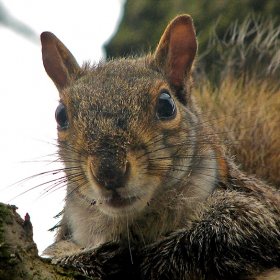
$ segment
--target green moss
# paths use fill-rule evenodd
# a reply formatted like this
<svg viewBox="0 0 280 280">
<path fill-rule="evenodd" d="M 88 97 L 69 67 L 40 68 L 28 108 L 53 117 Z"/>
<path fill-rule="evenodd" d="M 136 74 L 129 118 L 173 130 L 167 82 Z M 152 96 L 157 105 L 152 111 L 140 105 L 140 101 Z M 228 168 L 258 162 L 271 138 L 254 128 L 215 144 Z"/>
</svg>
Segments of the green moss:
<svg viewBox="0 0 280 280">
<path fill-rule="evenodd" d="M 11 224 L 13 223 L 13 212 L 16 208 L 15 206 L 11 206 L 0 203 L 0 248 L 3 246 L 4 242 L 4 223 Z"/>
<path fill-rule="evenodd" d="M 0 219 L 8 224 L 12 224 L 13 222 L 14 211 L 18 208 L 17 207 L 13 205 L 8 205 L 1 203 L 0 204 Z"/>
</svg>

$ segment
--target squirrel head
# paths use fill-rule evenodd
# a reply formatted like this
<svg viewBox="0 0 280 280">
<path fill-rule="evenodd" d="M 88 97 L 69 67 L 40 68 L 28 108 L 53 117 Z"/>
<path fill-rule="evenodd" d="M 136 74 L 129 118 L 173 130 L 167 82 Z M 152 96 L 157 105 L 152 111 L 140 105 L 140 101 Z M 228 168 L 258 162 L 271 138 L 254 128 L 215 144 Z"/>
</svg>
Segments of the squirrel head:
<svg viewBox="0 0 280 280">
<path fill-rule="evenodd" d="M 55 84 L 60 94 L 60 103 L 56 111 L 56 118 L 58 125 L 58 141 L 59 153 L 66 167 L 65 171 L 67 175 L 69 194 L 74 193 L 86 198 L 108 215 L 119 215 L 130 212 L 137 212 L 147 206 L 157 194 L 176 185 L 184 185 L 187 176 L 192 170 L 191 165 L 197 149 L 197 114 L 191 100 L 191 72 L 197 51 L 197 43 L 192 20 L 189 15 L 181 15 L 174 19 L 167 27 L 154 54 L 139 58 L 124 58 L 105 62 L 91 67 L 87 66 L 80 67 L 71 53 L 51 32 L 45 32 L 41 35 L 43 62 L 46 71 Z M 207 148 L 200 147 L 206 154 Z"/>
</svg>

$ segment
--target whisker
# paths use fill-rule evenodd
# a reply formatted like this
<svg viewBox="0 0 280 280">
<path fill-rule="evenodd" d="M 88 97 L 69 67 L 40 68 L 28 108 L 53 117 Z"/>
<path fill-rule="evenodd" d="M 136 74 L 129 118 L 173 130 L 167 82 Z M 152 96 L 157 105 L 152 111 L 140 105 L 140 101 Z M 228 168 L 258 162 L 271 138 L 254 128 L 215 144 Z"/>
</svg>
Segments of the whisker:
<svg viewBox="0 0 280 280">
<path fill-rule="evenodd" d="M 69 170 L 71 171 L 76 170 L 80 170 L 80 167 L 76 167 L 74 166 L 70 168 L 64 168 L 66 167 L 50 170 L 46 171 L 38 173 L 39 174 L 32 175 L 21 180 L 7 187 L 8 188 L 16 186 L 25 184 L 27 182 L 37 178 L 42 178 L 48 176 L 53 176 L 58 174 L 62 172 L 64 173 L 68 171 Z M 64 175 L 60 177 L 52 179 L 36 185 L 22 192 L 9 200 L 8 202 L 35 189 L 39 188 L 43 186 L 49 185 L 52 183 L 56 184 L 57 183 L 61 182 L 63 180 L 67 181 L 66 178 L 70 176 L 68 175 Z"/>
<path fill-rule="evenodd" d="M 128 247 L 130 255 L 131 264 L 133 264 L 133 259 L 131 247 L 130 240 L 130 232 L 128 222 L 128 218 L 126 215 L 126 227 L 127 231 Z"/>
</svg>

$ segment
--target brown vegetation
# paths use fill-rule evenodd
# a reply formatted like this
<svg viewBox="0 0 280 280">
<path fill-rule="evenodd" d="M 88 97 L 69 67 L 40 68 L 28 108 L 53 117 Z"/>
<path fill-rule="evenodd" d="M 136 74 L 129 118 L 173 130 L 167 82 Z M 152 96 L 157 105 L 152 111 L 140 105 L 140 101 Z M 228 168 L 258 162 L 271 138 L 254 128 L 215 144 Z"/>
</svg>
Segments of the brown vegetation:
<svg viewBox="0 0 280 280">
<path fill-rule="evenodd" d="M 209 41 L 208 50 L 198 58 L 195 74 L 195 94 L 202 112 L 214 127 L 218 134 L 221 141 L 226 143 L 229 148 L 231 155 L 235 156 L 242 169 L 249 173 L 256 174 L 264 178 L 274 185 L 280 188 L 280 85 L 279 81 L 280 73 L 280 30 L 271 19 L 266 20 L 256 17 L 249 17 L 241 23 L 236 22 L 229 28 L 222 40 L 218 38 L 214 31 Z"/>
<path fill-rule="evenodd" d="M 274 85 L 260 80 L 254 80 L 246 81 L 246 78 L 233 79 L 230 75 L 223 81 L 219 87 L 213 90 L 210 82 L 205 82 L 196 89 L 196 96 L 203 113 L 217 132 L 220 140 L 228 146 L 230 154 L 235 156 L 242 169 L 248 172 L 262 177 L 278 187 L 280 186 L 280 132 L 279 128 L 280 120 L 280 101 L 279 103 L 280 89 L 276 90 Z"/>
</svg>

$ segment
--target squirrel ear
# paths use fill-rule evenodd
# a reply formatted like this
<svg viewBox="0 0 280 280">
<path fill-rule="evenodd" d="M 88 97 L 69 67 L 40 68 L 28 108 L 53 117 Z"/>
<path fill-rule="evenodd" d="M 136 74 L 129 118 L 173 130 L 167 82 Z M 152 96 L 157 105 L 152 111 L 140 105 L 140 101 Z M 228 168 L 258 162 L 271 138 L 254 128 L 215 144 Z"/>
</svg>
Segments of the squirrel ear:
<svg viewBox="0 0 280 280">
<path fill-rule="evenodd" d="M 192 19 L 189 15 L 180 15 L 173 20 L 167 27 L 162 37 L 156 50 L 155 55 L 154 62 L 156 66 L 164 70 L 169 80 L 171 86 L 175 88 L 176 90 L 184 88 L 184 82 L 186 77 L 190 75 L 191 70 L 197 51 L 197 44 L 195 32 Z"/>
<path fill-rule="evenodd" d="M 81 69 L 72 54 L 56 36 L 50 32 L 43 32 L 41 35 L 42 55 L 44 67 L 47 73 L 53 81 L 59 90 L 69 85 L 71 79 L 75 77 L 79 73 Z"/>
</svg>

